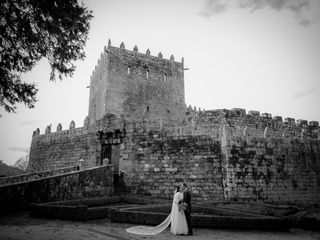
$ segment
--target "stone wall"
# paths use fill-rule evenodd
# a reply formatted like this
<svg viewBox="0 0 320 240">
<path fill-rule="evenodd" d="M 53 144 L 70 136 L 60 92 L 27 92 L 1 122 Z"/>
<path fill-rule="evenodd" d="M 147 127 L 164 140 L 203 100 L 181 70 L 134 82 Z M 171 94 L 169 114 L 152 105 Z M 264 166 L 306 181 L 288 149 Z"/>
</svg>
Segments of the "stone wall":
<svg viewBox="0 0 320 240">
<path fill-rule="evenodd" d="M 134 193 L 138 193 L 156 196 L 160 197 L 171 198 L 175 188 L 180 183 L 185 181 L 191 184 L 193 191 L 194 197 L 205 199 L 223 199 L 222 171 L 221 167 L 220 146 L 219 142 L 207 136 L 168 136 L 166 132 L 135 132 L 128 135 L 121 147 L 120 159 L 121 157 L 120 168 L 122 173 L 127 187 Z"/>
<path fill-rule="evenodd" d="M 103 196 L 111 196 L 113 193 L 113 165 L 107 165 L 61 175 L 57 176 L 8 185 L 0 186 L 0 214 L 2 213 L 16 211 L 26 209 L 32 203 L 46 202 L 63 200 L 87 198 Z"/>
<path fill-rule="evenodd" d="M 175 186 L 184 181 L 190 183 L 196 198 L 207 199 L 218 199 L 248 201 L 272 203 L 288 203 L 302 205 L 315 205 L 320 203 L 320 147 L 319 140 L 313 137 L 318 135 L 301 136 L 301 129 L 306 126 L 292 125 L 285 135 L 277 136 L 276 131 L 272 134 L 265 134 L 264 117 L 260 119 L 260 124 L 257 128 L 252 127 L 245 129 L 245 125 L 234 123 L 236 118 L 228 118 L 215 117 L 216 121 L 211 120 L 195 124 L 191 122 L 177 126 L 165 126 L 160 130 L 160 126 L 155 123 L 141 122 L 136 122 L 134 126 L 127 124 L 127 135 L 121 147 L 120 158 L 120 168 L 127 186 L 132 192 L 170 198 Z M 285 123 L 282 129 L 286 130 L 287 125 Z M 250 130 L 250 134 L 243 133 Z"/>
<path fill-rule="evenodd" d="M 12 184 L 13 183 L 29 181 L 51 176 L 59 175 L 67 173 L 74 171 L 79 170 L 78 167 L 80 166 L 70 166 L 70 167 L 54 169 L 46 171 L 36 172 L 29 173 L 15 176 L 0 178 L 0 185 Z"/>
<path fill-rule="evenodd" d="M 68 130 L 62 130 L 58 125 L 56 133 L 50 131 L 40 135 L 40 130 L 38 129 L 34 132 L 31 144 L 28 170 L 37 172 L 41 171 L 52 170 L 60 168 L 79 166 L 79 160 L 82 159 L 84 168 L 95 167 L 103 164 L 101 157 L 101 151 L 100 132 L 107 131 L 114 132 L 115 130 L 124 129 L 124 119 L 118 118 L 112 114 L 106 114 L 101 120 L 97 121 L 93 125 L 89 125 L 88 117 L 85 119 L 83 127 L 75 128 L 74 121 L 72 121 Z"/>
<path fill-rule="evenodd" d="M 101 119 L 106 111 L 105 112 L 105 107 L 107 96 L 106 96 L 108 85 L 108 79 L 109 75 L 108 71 L 109 67 L 109 62 L 108 55 L 106 51 L 104 51 L 101 55 L 97 65 L 96 66 L 90 78 L 90 86 L 89 105 L 88 114 L 91 124 L 95 122 L 96 120 Z"/>
<path fill-rule="evenodd" d="M 228 138 L 228 147 L 225 168 L 226 173 L 225 186 L 225 198 L 232 200 L 257 201 L 276 203 L 289 203 L 306 206 L 320 203 L 320 146 L 319 141 L 312 140 L 277 138 L 241 137 Z"/>
<path fill-rule="evenodd" d="M 42 171 L 56 169 L 58 168 L 71 167 L 79 165 L 79 160 L 83 158 L 85 167 L 93 167 L 99 165 L 96 161 L 97 161 L 98 147 L 98 143 L 97 130 L 94 128 L 88 128 L 80 127 L 82 128 L 77 128 L 37 135 L 33 136 L 30 151 L 29 165 L 28 168 L 32 171 Z"/>
<path fill-rule="evenodd" d="M 175 123 L 144 117 L 133 120 L 109 114 L 88 128 L 75 129 L 74 134 L 59 132 L 35 136 L 32 142 L 30 158 L 34 165 L 46 168 L 52 168 L 60 164 L 74 164 L 80 157 L 84 159 L 87 166 L 95 166 L 101 164 L 101 144 L 111 144 L 116 151 L 111 154 L 118 161 L 115 165 L 128 191 L 162 197 L 171 198 L 175 186 L 182 181 L 189 182 L 193 188 L 195 197 L 203 199 L 217 199 L 255 201 L 309 205 L 320 203 L 320 147 L 318 122 L 306 122 L 302 120 L 295 121 L 290 118 L 283 121 L 278 117 L 271 118 L 270 114 L 262 114 L 241 109 L 205 111 L 187 110 L 185 119 Z"/>
<path fill-rule="evenodd" d="M 189 129 L 193 128 L 200 132 L 212 135 L 213 134 L 217 134 L 214 131 L 219 129 L 219 125 L 224 124 L 229 127 L 228 132 L 229 136 L 240 136 L 263 137 L 299 138 L 305 138 L 320 139 L 319 122 L 315 121 L 308 121 L 299 119 L 297 120 L 289 117 L 284 119 L 280 116 L 273 116 L 269 113 L 261 113 L 257 111 L 248 111 L 248 114 L 245 109 L 234 108 L 230 110 L 224 109 L 205 111 L 196 111 L 189 107 L 186 111 L 186 116 L 187 120 L 184 128 Z M 175 126 L 180 128 L 181 124 Z"/>
</svg>

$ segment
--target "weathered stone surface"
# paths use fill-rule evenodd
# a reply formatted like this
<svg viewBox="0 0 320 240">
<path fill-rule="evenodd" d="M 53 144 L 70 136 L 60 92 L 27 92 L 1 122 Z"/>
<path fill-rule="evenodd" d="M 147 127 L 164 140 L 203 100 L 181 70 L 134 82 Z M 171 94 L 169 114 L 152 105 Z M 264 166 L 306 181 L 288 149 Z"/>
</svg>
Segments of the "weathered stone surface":
<svg viewBox="0 0 320 240">
<path fill-rule="evenodd" d="M 75 129 L 75 122 L 72 120 L 70 123 L 69 128 L 70 130 Z"/>
<path fill-rule="evenodd" d="M 250 110 L 249 112 L 248 110 L 248 115 L 255 116 L 260 116 L 260 112 L 258 111 Z"/>
<path fill-rule="evenodd" d="M 62 124 L 60 122 L 57 126 L 57 132 L 62 130 Z"/>
<path fill-rule="evenodd" d="M 0 178 L 0 186 L 14 183 L 29 181 L 52 176 L 59 175 L 71 172 L 77 170 L 77 166 L 69 166 L 71 167 L 60 168 L 51 170 L 36 172 L 29 173 L 21 175 Z"/>
<path fill-rule="evenodd" d="M 228 191 L 226 197 L 231 200 L 238 200 L 257 201 L 281 203 L 291 203 L 305 205 L 309 203 L 318 204 L 311 199 L 320 199 L 319 187 L 316 175 L 319 176 L 319 171 L 316 166 L 316 158 L 307 155 L 308 150 L 311 146 L 319 155 L 320 149 L 312 141 L 308 142 L 301 141 L 297 139 L 293 141 L 288 139 L 282 139 L 244 138 L 237 137 L 230 140 L 230 153 L 227 160 L 228 164 L 226 170 L 233 179 L 225 179 L 225 187 Z M 307 174 L 312 171 L 314 174 Z"/>
<path fill-rule="evenodd" d="M 305 205 L 315 204 L 320 200 L 318 180 L 320 175 L 318 165 L 320 153 L 318 136 L 319 127 L 313 126 L 289 125 L 285 122 L 274 121 L 270 118 L 253 118 L 248 115 L 229 114 L 227 110 L 209 111 L 194 115 L 191 119 L 180 125 L 164 125 L 161 129 L 159 121 L 129 120 L 122 121 L 113 115 L 109 115 L 88 129 L 78 128 L 72 133 L 65 131 L 41 135 L 33 137 L 30 159 L 30 167 L 42 170 L 59 166 L 70 166 L 67 164 L 76 164 L 79 159 L 84 158 L 86 166 L 95 166 L 100 164 L 101 146 L 96 133 L 97 129 L 105 129 L 106 134 L 115 137 L 112 132 L 116 129 L 126 132 L 123 140 L 116 139 L 103 141 L 110 144 L 121 144 L 118 149 L 119 171 L 123 174 L 123 178 L 126 189 L 134 193 L 140 193 L 171 198 L 174 186 L 183 181 L 189 182 L 194 192 L 194 197 L 204 199 L 233 199 L 249 201 L 257 201 L 277 203 L 291 203 Z M 305 130 L 303 140 L 301 136 L 301 130 Z"/>
<path fill-rule="evenodd" d="M 84 121 L 83 127 L 86 128 L 88 128 L 90 124 L 90 120 L 88 116 L 87 115 Z"/>
<path fill-rule="evenodd" d="M 306 120 L 298 119 L 297 122 L 298 125 L 308 125 L 308 121 Z"/>
<path fill-rule="evenodd" d="M 97 163 L 97 138 L 96 133 L 84 131 L 83 127 L 78 129 L 66 130 L 57 132 L 33 137 L 30 150 L 29 169 L 33 171 L 43 171 L 53 169 L 76 166 L 81 158 L 86 160 L 84 164 L 86 168 L 101 165 Z"/>
<path fill-rule="evenodd" d="M 230 112 L 234 115 L 237 116 L 245 116 L 246 114 L 246 110 L 245 109 L 237 108 L 232 108 Z"/>
<path fill-rule="evenodd" d="M 285 118 L 285 122 L 290 123 L 295 123 L 295 119 L 293 118 Z"/>
<path fill-rule="evenodd" d="M 277 122 L 282 122 L 283 121 L 281 116 L 275 116 L 274 115 L 273 120 Z"/>
<path fill-rule="evenodd" d="M 261 117 L 266 118 L 272 118 L 272 115 L 269 113 L 263 113 L 262 112 Z"/>
<path fill-rule="evenodd" d="M 51 133 L 51 124 L 47 126 L 45 130 L 45 133 Z"/>
<path fill-rule="evenodd" d="M 138 48 L 136 44 L 133 49 L 134 52 L 138 52 Z"/>
<path fill-rule="evenodd" d="M 309 125 L 313 127 L 318 127 L 319 126 L 319 122 L 317 121 L 311 121 L 310 120 Z"/>
</svg>

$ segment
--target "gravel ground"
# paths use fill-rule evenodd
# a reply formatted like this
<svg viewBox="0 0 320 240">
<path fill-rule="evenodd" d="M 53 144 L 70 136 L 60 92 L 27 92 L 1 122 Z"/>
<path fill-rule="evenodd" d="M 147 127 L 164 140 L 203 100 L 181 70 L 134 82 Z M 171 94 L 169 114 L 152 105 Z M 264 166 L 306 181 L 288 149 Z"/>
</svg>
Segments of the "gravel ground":
<svg viewBox="0 0 320 240">
<path fill-rule="evenodd" d="M 142 236 L 130 234 L 125 231 L 126 228 L 133 226 L 132 224 L 124 224 L 110 223 L 107 219 L 78 222 L 59 220 L 51 220 L 30 218 L 26 212 L 0 217 L 0 240 L 56 240 L 88 240 L 92 239 L 96 240 L 135 239 L 187 239 L 189 240 L 198 239 L 202 240 L 207 239 L 227 240 L 231 239 L 242 240 L 252 240 L 256 239 L 263 240 L 273 240 L 282 239 L 286 240 L 315 239 L 320 240 L 320 232 L 311 231 L 299 229 L 291 229 L 287 232 L 269 231 L 224 230 L 218 229 L 194 229 L 194 236 L 175 236 L 170 233 L 168 229 L 160 234 L 153 236 Z"/>
</svg>

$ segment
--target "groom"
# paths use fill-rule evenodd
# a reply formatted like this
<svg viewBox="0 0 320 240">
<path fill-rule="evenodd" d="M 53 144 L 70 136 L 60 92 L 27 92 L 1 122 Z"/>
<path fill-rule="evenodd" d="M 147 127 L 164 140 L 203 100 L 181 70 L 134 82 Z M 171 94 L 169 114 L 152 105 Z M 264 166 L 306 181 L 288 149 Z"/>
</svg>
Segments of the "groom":
<svg viewBox="0 0 320 240">
<path fill-rule="evenodd" d="M 183 203 L 184 201 L 187 205 L 186 209 L 184 211 L 188 227 L 188 235 L 193 235 L 193 232 L 191 224 L 191 192 L 187 184 L 185 182 L 180 185 L 182 185 L 181 188 L 183 192 Z"/>
</svg>

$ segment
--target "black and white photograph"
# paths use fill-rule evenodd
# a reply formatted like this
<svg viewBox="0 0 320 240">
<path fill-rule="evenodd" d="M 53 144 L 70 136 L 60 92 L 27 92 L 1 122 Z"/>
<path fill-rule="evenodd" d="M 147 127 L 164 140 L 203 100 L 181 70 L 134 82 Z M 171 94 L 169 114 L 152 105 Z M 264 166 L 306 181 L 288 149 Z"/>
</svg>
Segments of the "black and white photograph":
<svg viewBox="0 0 320 240">
<path fill-rule="evenodd" d="M 320 50 L 320 0 L 1 0 L 0 5 L 0 240 L 131 240 L 144 239 L 163 240 L 167 239 L 222 240 L 320 240 Z"/>
</svg>

